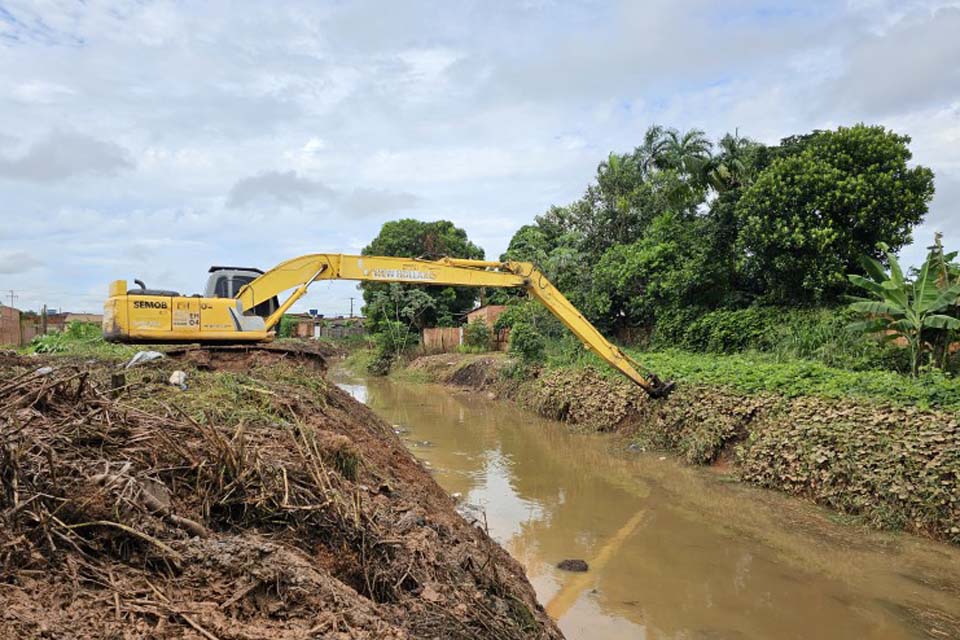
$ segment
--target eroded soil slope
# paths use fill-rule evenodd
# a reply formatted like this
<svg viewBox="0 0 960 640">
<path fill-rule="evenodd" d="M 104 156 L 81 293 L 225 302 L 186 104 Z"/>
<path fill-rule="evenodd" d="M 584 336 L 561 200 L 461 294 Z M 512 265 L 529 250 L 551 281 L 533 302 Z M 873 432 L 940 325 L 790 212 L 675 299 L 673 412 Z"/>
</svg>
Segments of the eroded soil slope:
<svg viewBox="0 0 960 640">
<path fill-rule="evenodd" d="M 482 532 L 467 525 L 453 510 L 453 503 L 402 445 L 389 426 L 322 377 L 322 355 L 304 360 L 289 352 L 185 352 L 124 372 L 112 363 L 0 356 L 0 637 L 35 638 L 393 638 L 560 638 L 560 634 L 540 608 L 520 566 Z M 167 384 L 174 370 L 187 372 L 186 391 Z"/>
</svg>

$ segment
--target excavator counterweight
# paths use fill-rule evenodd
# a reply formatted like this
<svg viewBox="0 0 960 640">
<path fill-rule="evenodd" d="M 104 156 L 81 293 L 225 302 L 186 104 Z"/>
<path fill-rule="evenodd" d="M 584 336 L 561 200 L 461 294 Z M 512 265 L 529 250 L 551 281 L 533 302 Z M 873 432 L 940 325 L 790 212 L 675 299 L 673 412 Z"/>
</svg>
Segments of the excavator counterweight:
<svg viewBox="0 0 960 640">
<path fill-rule="evenodd" d="M 103 331 L 107 341 L 130 343 L 254 343 L 271 341 L 281 318 L 307 291 L 316 280 L 348 280 L 448 286 L 495 287 L 522 289 L 546 307 L 588 348 L 655 398 L 667 397 L 675 383 L 664 383 L 655 374 L 643 375 L 638 370 L 639 364 L 605 338 L 547 279 L 531 262 L 501 262 L 445 258 L 434 260 L 336 254 L 309 254 L 286 261 L 267 271 L 227 267 L 213 267 L 205 296 L 182 296 L 178 292 L 148 289 L 139 280 L 140 289 L 128 289 L 125 279 L 111 282 L 109 296 L 104 306 Z M 289 296 L 280 303 L 278 297 L 291 289 Z"/>
</svg>

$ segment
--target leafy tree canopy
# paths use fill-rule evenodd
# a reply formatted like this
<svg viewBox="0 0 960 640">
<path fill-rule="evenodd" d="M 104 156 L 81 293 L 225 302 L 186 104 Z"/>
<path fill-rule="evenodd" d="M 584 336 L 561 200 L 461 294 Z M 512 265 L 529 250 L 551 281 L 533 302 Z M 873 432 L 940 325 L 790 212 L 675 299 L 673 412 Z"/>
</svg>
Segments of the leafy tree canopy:
<svg viewBox="0 0 960 640">
<path fill-rule="evenodd" d="M 458 324 L 461 316 L 473 307 L 477 298 L 477 290 L 472 288 L 392 284 L 367 282 L 360 285 L 365 303 L 364 312 L 374 332 L 384 321 L 403 322 L 415 329 L 431 326 L 452 326 Z M 436 258 L 443 256 L 474 259 L 483 259 L 485 252 L 469 240 L 464 230 L 445 220 L 426 222 L 413 219 L 402 219 L 385 223 L 376 238 L 361 251 L 363 255 Z"/>
<path fill-rule="evenodd" d="M 882 241 L 895 251 L 911 240 L 910 230 L 923 219 L 934 190 L 932 172 L 924 167 L 910 167 L 909 137 L 895 134 L 880 126 L 860 125 L 784 141 L 787 152 L 764 169 L 735 206 L 740 228 L 736 249 L 740 268 L 762 296 L 773 302 L 793 304 L 833 302 L 848 289 L 846 274 L 859 272 L 858 257 L 864 255 L 883 258 L 877 247 Z"/>
</svg>

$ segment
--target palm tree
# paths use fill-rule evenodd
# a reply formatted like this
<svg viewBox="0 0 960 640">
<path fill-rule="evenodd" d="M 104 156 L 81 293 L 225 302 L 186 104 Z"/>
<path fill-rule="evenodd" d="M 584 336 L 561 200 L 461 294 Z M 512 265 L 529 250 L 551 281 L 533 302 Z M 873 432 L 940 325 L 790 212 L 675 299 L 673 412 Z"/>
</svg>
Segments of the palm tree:
<svg viewBox="0 0 960 640">
<path fill-rule="evenodd" d="M 643 142 L 640 146 L 636 147 L 633 153 L 633 157 L 643 175 L 646 176 L 662 161 L 662 157 L 666 146 L 665 131 L 664 127 L 657 125 L 652 125 L 646 131 Z"/>
<path fill-rule="evenodd" d="M 660 169 L 673 169 L 688 177 L 692 177 L 700 175 L 702 167 L 711 157 L 712 144 L 706 137 L 704 131 L 697 129 L 691 129 L 682 134 L 675 129 L 669 129 L 664 132 L 663 151 L 657 164 Z"/>
<path fill-rule="evenodd" d="M 728 133 L 718 143 L 719 152 L 703 167 L 704 173 L 704 182 L 720 193 L 742 186 L 752 178 L 753 167 L 750 156 L 758 144 L 747 138 L 741 137 L 737 134 L 732 135 Z"/>
</svg>

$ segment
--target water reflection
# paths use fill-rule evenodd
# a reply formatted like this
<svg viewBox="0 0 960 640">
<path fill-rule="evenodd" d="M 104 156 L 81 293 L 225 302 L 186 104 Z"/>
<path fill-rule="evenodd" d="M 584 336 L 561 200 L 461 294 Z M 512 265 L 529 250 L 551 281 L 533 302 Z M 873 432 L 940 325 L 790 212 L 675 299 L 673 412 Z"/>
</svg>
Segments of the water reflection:
<svg viewBox="0 0 960 640">
<path fill-rule="evenodd" d="M 541 601 L 555 614 L 568 638 L 609 638 L 912 638 L 924 635 L 904 612 L 921 607 L 947 617 L 960 618 L 960 554 L 957 549 L 907 537 L 891 537 L 833 524 L 824 512 L 778 495 L 724 482 L 717 475 L 650 456 L 637 456 L 612 449 L 610 437 L 572 434 L 564 427 L 504 404 L 431 386 L 345 379 L 337 381 L 387 420 L 409 431 L 404 438 L 433 444 L 410 449 L 430 464 L 440 485 L 485 508 L 490 534 L 524 565 Z M 555 564 L 565 558 L 583 558 L 594 566 L 586 575 L 557 571 Z"/>
</svg>

